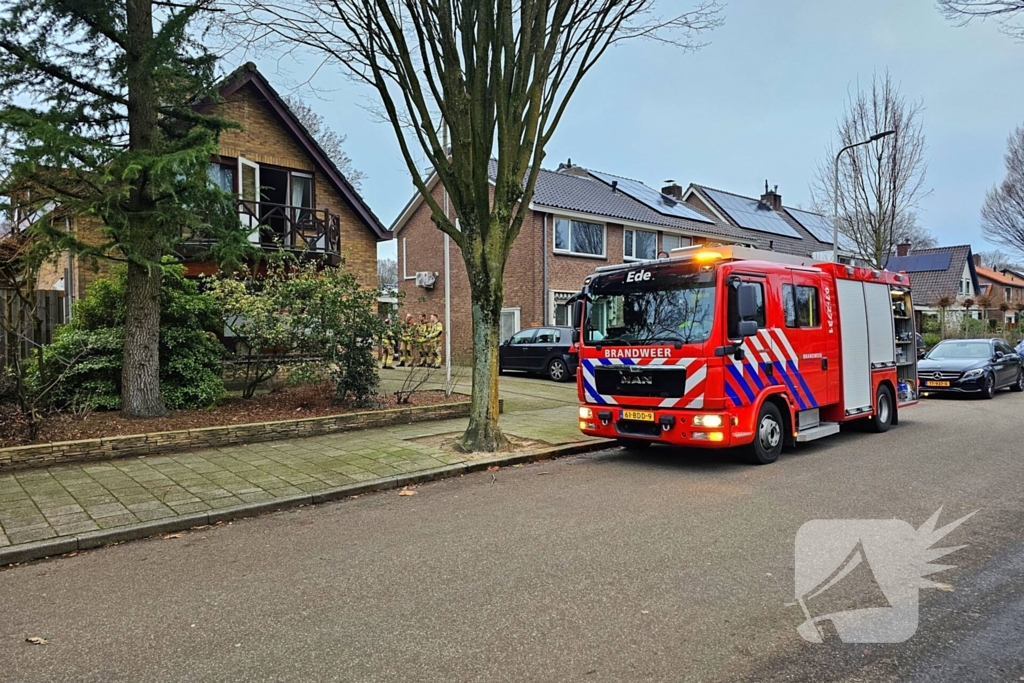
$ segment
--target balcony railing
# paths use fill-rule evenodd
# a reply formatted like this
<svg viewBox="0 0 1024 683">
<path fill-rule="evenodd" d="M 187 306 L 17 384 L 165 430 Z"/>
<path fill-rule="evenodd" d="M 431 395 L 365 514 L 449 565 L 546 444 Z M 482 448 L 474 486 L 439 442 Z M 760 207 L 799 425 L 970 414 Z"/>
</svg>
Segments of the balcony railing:
<svg viewBox="0 0 1024 683">
<path fill-rule="evenodd" d="M 264 247 L 332 255 L 341 254 L 339 216 L 326 210 L 238 199 L 236 205 L 239 216 L 244 226 L 252 228 L 251 241 Z"/>
</svg>

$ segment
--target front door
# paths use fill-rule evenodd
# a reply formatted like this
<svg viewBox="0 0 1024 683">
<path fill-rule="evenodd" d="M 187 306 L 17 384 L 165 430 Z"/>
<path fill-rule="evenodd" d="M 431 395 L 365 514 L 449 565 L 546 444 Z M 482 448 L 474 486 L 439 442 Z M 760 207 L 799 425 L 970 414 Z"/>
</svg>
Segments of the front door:
<svg viewBox="0 0 1024 683">
<path fill-rule="evenodd" d="M 258 244 L 260 240 L 259 220 L 260 210 L 260 168 L 257 163 L 238 156 L 238 177 L 239 215 L 243 226 L 250 229 L 249 241 Z"/>
</svg>

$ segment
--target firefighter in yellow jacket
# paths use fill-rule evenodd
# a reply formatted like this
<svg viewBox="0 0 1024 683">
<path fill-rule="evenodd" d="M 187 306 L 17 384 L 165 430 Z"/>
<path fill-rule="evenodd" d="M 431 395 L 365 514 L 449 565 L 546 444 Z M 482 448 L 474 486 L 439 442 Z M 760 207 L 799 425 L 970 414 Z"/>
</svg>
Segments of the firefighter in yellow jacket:
<svg viewBox="0 0 1024 683">
<path fill-rule="evenodd" d="M 400 358 L 399 367 L 413 366 L 413 343 L 415 331 L 415 326 L 412 314 L 407 314 L 406 318 L 401 324 L 399 330 L 400 352 Z"/>
<path fill-rule="evenodd" d="M 394 353 L 398 336 L 395 321 L 390 314 L 386 317 L 385 326 L 381 336 L 382 358 L 382 369 L 393 369 Z"/>
<path fill-rule="evenodd" d="M 414 366 L 421 367 L 427 367 L 429 364 L 428 341 L 427 337 L 429 327 L 425 313 L 421 313 L 418 321 L 414 327 Z"/>
<path fill-rule="evenodd" d="M 432 313 L 430 317 L 430 321 L 427 334 L 428 363 L 434 368 L 440 368 L 442 359 L 442 338 L 444 331 L 443 325 L 438 319 L 437 315 Z"/>
</svg>

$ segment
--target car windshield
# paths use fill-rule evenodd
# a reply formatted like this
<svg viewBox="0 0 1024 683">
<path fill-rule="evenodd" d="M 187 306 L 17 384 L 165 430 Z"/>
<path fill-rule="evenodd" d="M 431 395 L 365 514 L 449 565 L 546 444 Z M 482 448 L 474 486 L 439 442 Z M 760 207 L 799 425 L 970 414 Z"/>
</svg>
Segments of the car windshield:
<svg viewBox="0 0 1024 683">
<path fill-rule="evenodd" d="M 590 287 L 584 327 L 584 339 L 586 344 L 620 345 L 698 343 L 706 341 L 710 336 L 714 315 L 715 290 L 713 273 L 679 272 L 658 272 L 653 268 L 614 273 L 599 279 Z"/>
<path fill-rule="evenodd" d="M 947 341 L 939 344 L 928 353 L 927 358 L 931 360 L 958 359 L 970 359 L 979 360 L 991 357 L 992 351 L 990 343 L 986 341 Z"/>
</svg>

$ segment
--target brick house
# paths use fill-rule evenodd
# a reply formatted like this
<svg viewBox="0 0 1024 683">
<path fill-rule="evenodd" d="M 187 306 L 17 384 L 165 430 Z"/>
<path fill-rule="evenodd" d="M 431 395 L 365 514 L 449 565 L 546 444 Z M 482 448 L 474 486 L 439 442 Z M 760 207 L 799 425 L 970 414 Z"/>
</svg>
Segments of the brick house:
<svg viewBox="0 0 1024 683">
<path fill-rule="evenodd" d="M 980 285 L 984 293 L 991 294 L 993 307 L 988 313 L 990 319 L 1000 321 L 1006 324 L 1018 324 L 1024 317 L 1024 279 L 1015 275 L 1009 270 L 998 271 L 983 267 L 981 255 L 974 255 L 975 269 L 978 275 Z"/>
<path fill-rule="evenodd" d="M 390 233 L 254 65 L 248 62 L 223 79 L 217 97 L 196 103 L 196 109 L 239 123 L 242 130 L 228 130 L 220 135 L 218 154 L 211 159 L 210 180 L 238 198 L 234 202 L 243 225 L 251 227 L 250 242 L 264 250 L 283 249 L 327 258 L 328 264 L 344 264 L 364 286 L 377 288 L 377 243 L 392 238 Z M 108 273 L 111 265 L 100 261 L 98 271 L 92 263 L 66 253 L 40 271 L 37 289 L 63 291 L 67 313 L 73 301 L 81 297 L 92 282 Z M 86 243 L 101 243 L 100 225 L 90 217 L 66 216 L 66 227 Z M 216 263 L 200 260 L 205 244 L 185 245 L 186 275 L 216 273 Z"/>
<path fill-rule="evenodd" d="M 915 308 L 918 318 L 917 329 L 922 329 L 922 317 L 927 316 L 938 316 L 940 312 L 939 302 L 944 297 L 949 297 L 952 303 L 946 310 L 946 325 L 956 326 L 965 314 L 980 319 L 981 312 L 974 306 L 968 309 L 964 302 L 976 300 L 982 290 L 971 245 L 963 245 L 922 249 L 913 249 L 911 244 L 899 244 L 895 256 L 890 257 L 886 265 L 887 269 L 910 274 Z"/>
<path fill-rule="evenodd" d="M 659 252 L 700 244 L 744 244 L 802 255 L 831 255 L 831 234 L 825 242 L 816 235 L 824 219 L 819 215 L 784 207 L 776 190 L 755 199 L 734 195 L 737 205 L 725 209 L 691 194 L 704 191 L 703 187 L 691 185 L 686 192 L 671 180 L 660 192 L 637 181 L 572 165 L 571 161 L 555 170 L 542 170 L 521 232 L 511 250 L 505 273 L 505 307 L 502 313 L 502 339 L 526 327 L 570 324 L 565 302 L 597 267 L 656 258 Z M 444 236 L 431 221 L 430 209 L 416 194 L 391 226 L 397 241 L 399 286 L 404 295 L 403 314 L 435 313 L 442 319 L 445 305 Z M 452 326 L 450 331 L 453 358 L 464 361 L 471 353 L 470 293 L 465 268 L 457 246 L 450 244 Z M 443 207 L 443 188 L 434 175 L 427 185 Z"/>
</svg>

